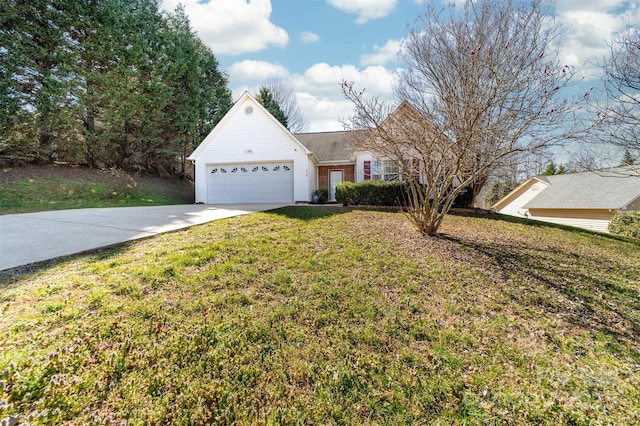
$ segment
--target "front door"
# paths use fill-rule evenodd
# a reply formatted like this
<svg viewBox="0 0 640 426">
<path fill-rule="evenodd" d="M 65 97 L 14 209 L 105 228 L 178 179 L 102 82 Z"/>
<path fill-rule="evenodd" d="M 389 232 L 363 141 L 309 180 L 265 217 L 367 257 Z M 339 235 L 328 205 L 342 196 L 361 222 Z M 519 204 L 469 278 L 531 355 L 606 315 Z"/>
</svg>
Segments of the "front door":
<svg viewBox="0 0 640 426">
<path fill-rule="evenodd" d="M 343 170 L 331 170 L 329 173 L 329 201 L 335 201 L 335 192 L 337 184 L 343 181 Z"/>
</svg>

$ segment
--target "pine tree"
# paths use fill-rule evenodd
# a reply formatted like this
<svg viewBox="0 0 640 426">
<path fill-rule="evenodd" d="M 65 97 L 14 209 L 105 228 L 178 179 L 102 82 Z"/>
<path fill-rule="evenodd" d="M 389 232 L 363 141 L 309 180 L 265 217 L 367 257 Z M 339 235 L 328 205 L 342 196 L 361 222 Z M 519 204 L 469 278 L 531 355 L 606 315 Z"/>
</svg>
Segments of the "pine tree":
<svg viewBox="0 0 640 426">
<path fill-rule="evenodd" d="M 542 175 L 547 176 L 549 176 L 557 174 L 557 168 L 554 162 L 551 162 L 542 174 Z"/>
<path fill-rule="evenodd" d="M 0 105 L 3 111 L 17 116 L 13 119 L 4 115 L 0 120 L 4 142 L 0 147 L 0 154 L 32 156 L 38 161 L 51 161 L 58 157 L 58 151 L 65 150 L 72 133 L 73 121 L 68 111 L 73 98 L 69 96 L 73 55 L 73 47 L 65 36 L 69 21 L 61 0 L 34 0 L 28 1 L 3 2 L 1 11 L 0 42 L 2 59 L 0 83 L 4 88 Z"/>
<path fill-rule="evenodd" d="M 628 166 L 635 165 L 635 159 L 631 154 L 630 150 L 627 147 L 624 152 L 622 161 L 621 162 L 621 166 Z"/>
<path fill-rule="evenodd" d="M 288 127 L 288 120 L 277 101 L 274 98 L 270 90 L 266 87 L 262 87 L 259 92 L 257 99 L 279 122 L 283 124 L 283 126 Z"/>
<path fill-rule="evenodd" d="M 547 176 L 563 174 L 569 173 L 569 171 L 563 164 L 557 165 L 552 161 L 547 167 L 543 173 L 542 174 L 542 175 Z"/>
<path fill-rule="evenodd" d="M 231 96 L 225 75 L 219 71 L 216 58 L 191 29 L 189 21 L 183 9 L 178 8 L 174 14 L 165 14 L 160 7 L 160 0 L 15 0 L 0 3 L 0 158 L 17 162 L 61 160 L 83 162 L 91 166 L 105 165 L 152 173 L 184 173 L 186 156 L 231 107 Z"/>
<path fill-rule="evenodd" d="M 186 157 L 192 150 L 231 107 L 231 92 L 226 88 L 227 82 L 226 77 L 218 71 L 218 63 L 213 54 L 197 37 L 191 28 L 189 20 L 182 6 L 178 6 L 168 18 L 166 55 L 171 59 L 166 69 L 165 79 L 172 92 L 171 100 L 165 107 L 167 118 L 165 134 L 172 144 L 166 148 L 180 161 L 177 173 L 182 176 L 186 173 Z"/>
</svg>

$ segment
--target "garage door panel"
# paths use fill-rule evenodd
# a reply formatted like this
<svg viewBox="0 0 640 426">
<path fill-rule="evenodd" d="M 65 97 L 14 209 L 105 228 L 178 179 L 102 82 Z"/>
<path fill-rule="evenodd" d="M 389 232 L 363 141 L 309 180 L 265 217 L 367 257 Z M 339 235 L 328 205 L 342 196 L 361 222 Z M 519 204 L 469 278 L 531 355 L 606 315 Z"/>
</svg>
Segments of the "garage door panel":
<svg viewBox="0 0 640 426">
<path fill-rule="evenodd" d="M 249 163 L 225 165 L 212 165 L 208 167 L 208 204 L 225 203 L 250 203 L 273 202 L 293 202 L 293 162 L 280 162 L 267 164 L 257 163 Z"/>
</svg>

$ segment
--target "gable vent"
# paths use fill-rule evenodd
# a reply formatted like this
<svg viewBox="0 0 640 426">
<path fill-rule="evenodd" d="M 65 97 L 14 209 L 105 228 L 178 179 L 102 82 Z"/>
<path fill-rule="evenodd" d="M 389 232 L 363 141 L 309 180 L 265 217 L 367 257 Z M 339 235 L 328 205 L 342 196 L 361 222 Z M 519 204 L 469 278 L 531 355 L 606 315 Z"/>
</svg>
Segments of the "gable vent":
<svg viewBox="0 0 640 426">
<path fill-rule="evenodd" d="M 245 108 L 245 112 L 247 115 L 251 115 L 253 111 L 253 107 L 252 106 L 248 106 Z"/>
</svg>

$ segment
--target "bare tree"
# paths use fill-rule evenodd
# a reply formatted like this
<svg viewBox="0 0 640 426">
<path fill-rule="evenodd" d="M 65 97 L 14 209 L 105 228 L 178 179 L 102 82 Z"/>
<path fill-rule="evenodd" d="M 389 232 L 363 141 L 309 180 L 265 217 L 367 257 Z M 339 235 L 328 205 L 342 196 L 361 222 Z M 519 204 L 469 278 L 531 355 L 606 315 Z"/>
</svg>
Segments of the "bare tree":
<svg viewBox="0 0 640 426">
<path fill-rule="evenodd" d="M 308 123 L 304 118 L 298 104 L 296 94 L 293 88 L 287 84 L 284 80 L 277 79 L 275 80 L 271 80 L 267 83 L 266 87 L 272 95 L 287 119 L 288 129 L 293 133 L 300 133 L 305 131 L 308 127 Z"/>
<path fill-rule="evenodd" d="M 609 142 L 626 149 L 640 153 L 640 29 L 636 28 L 627 31 L 610 45 L 610 53 L 603 63 L 603 84 L 606 100 L 606 104 L 599 106 L 597 113 L 596 135 L 600 141 Z"/>
<path fill-rule="evenodd" d="M 343 93 L 355 106 L 355 114 L 344 126 L 351 129 L 370 129 L 370 136 L 356 141 L 360 148 L 397 160 L 406 170 L 402 176 L 408 181 L 411 205 L 407 212 L 416 226 L 425 235 L 435 234 L 458 194 L 466 188 L 471 188 L 476 196 L 492 171 L 506 165 L 517 155 L 540 152 L 562 141 L 568 118 L 574 114 L 574 103 L 562 98 L 563 89 L 572 84 L 573 69 L 558 61 L 558 51 L 551 46 L 561 33 L 561 28 L 548 16 L 549 4 L 546 0 L 534 0 L 524 3 L 511 0 L 466 1 L 461 7 L 451 3 L 445 10 L 438 10 L 434 3 L 428 4 L 409 35 L 401 56 L 405 66 L 398 77 L 395 96 L 412 108 L 389 115 L 393 109 L 375 97 L 368 97 L 349 83 L 343 83 Z"/>
</svg>

